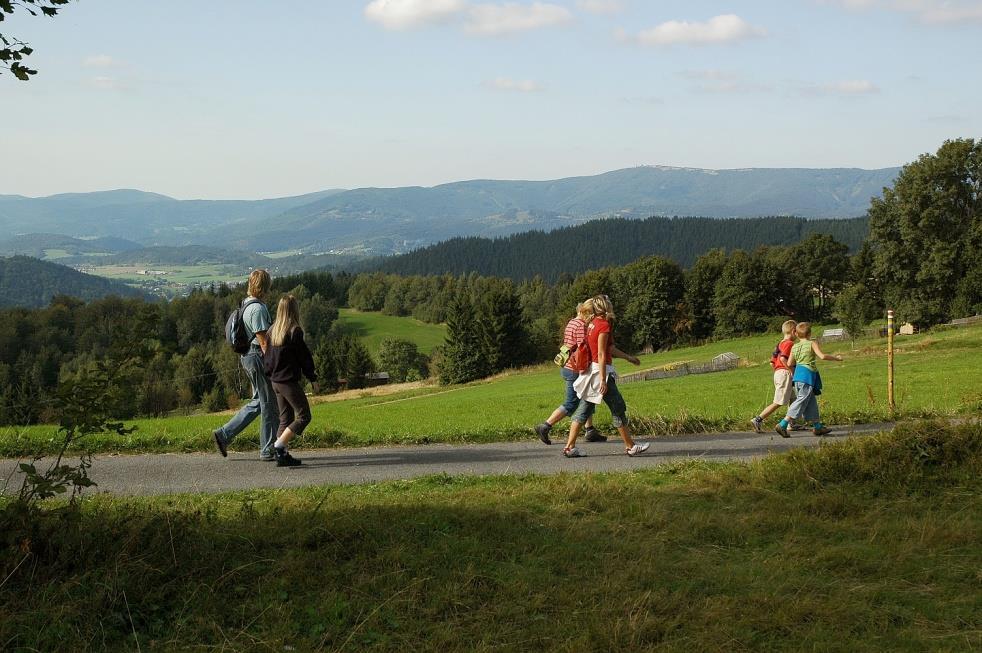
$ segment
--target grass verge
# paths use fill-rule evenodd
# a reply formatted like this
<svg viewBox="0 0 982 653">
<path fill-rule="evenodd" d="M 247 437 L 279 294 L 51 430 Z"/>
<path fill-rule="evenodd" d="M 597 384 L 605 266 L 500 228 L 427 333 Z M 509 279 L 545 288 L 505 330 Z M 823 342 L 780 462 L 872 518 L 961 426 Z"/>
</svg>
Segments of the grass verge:
<svg viewBox="0 0 982 653">
<path fill-rule="evenodd" d="M 899 426 L 895 432 L 772 457 L 750 464 L 690 464 L 633 473 L 455 479 L 440 476 L 409 482 L 206 496 L 87 499 L 78 520 L 37 524 L 28 536 L 6 533 L 0 566 L 0 650 L 231 650 L 516 651 L 653 650 L 676 651 L 964 651 L 982 648 L 982 502 L 982 428 L 976 423 L 953 427 L 928 423 Z"/>
<path fill-rule="evenodd" d="M 372 390 L 343 401 L 321 403 L 313 407 L 313 422 L 297 445 L 301 447 L 354 446 L 440 442 L 492 442 L 535 438 L 531 426 L 544 420 L 563 399 L 564 385 L 555 366 L 549 365 L 506 374 L 464 386 L 412 388 L 389 396 L 374 396 Z M 767 363 L 774 344 L 774 336 L 754 336 L 641 357 L 644 369 L 679 360 L 705 361 L 722 352 L 735 351 L 748 365 L 732 371 L 621 385 L 638 434 L 645 437 L 679 433 L 749 430 L 749 419 L 770 402 L 773 395 L 772 374 Z M 898 411 L 891 417 L 901 419 L 982 414 L 982 327 L 972 327 L 899 339 L 896 359 Z M 846 362 L 821 364 L 826 389 L 819 402 L 827 423 L 874 423 L 891 419 L 885 394 L 886 362 L 881 341 L 869 339 L 854 348 L 847 341 L 825 345 L 825 350 L 846 355 Z M 138 429 L 129 436 L 90 435 L 84 443 L 91 452 L 172 452 L 213 450 L 211 431 L 228 420 L 228 415 L 199 415 L 131 421 Z M 53 452 L 58 442 L 53 426 L 0 428 L 0 456 L 14 457 Z M 258 447 L 258 424 L 254 423 L 232 445 L 233 450 L 254 450 Z M 597 410 L 597 426 L 610 431 L 610 414 L 604 406 Z M 617 361 L 621 372 L 638 369 Z"/>
</svg>

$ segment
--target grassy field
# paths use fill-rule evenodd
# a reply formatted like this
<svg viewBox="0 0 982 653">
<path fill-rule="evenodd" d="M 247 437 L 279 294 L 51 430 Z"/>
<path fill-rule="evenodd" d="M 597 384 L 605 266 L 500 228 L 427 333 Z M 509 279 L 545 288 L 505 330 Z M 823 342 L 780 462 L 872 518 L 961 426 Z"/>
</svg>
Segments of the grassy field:
<svg viewBox="0 0 982 653">
<path fill-rule="evenodd" d="M 366 392 L 343 401 L 328 401 L 314 405 L 312 423 L 297 446 L 360 446 L 385 443 L 484 442 L 533 438 L 531 426 L 541 421 L 561 402 L 564 390 L 556 366 L 546 365 L 463 386 L 426 386 L 378 397 Z M 739 354 L 750 365 L 726 372 L 628 384 L 622 387 L 637 433 L 645 437 L 671 433 L 749 429 L 749 418 L 769 403 L 773 393 L 769 357 L 776 336 L 757 336 L 641 357 L 642 369 L 681 360 L 705 361 L 726 350 Z M 982 414 L 982 327 L 938 331 L 899 339 L 896 358 L 897 418 Z M 827 423 L 866 423 L 890 419 L 886 398 L 886 362 L 881 339 L 860 341 L 855 351 L 849 342 L 827 344 L 826 351 L 844 353 L 844 363 L 820 363 L 826 389 L 819 402 Z M 227 421 L 227 414 L 132 420 L 138 431 L 128 436 L 90 436 L 87 447 L 93 451 L 210 451 L 213 447 L 210 431 Z M 0 429 L 0 455 L 17 456 L 50 449 L 56 443 L 54 426 Z M 253 425 L 233 443 L 233 450 L 256 449 L 258 440 L 257 425 Z M 610 430 L 609 412 L 602 406 L 597 412 L 598 427 Z M 638 369 L 617 360 L 621 371 Z"/>
<path fill-rule="evenodd" d="M 93 650 L 357 651 L 970 651 L 982 649 L 982 501 L 982 426 L 929 424 L 902 426 L 896 432 L 768 458 L 754 464 L 690 464 L 632 473 L 454 479 L 445 477 L 373 485 L 139 499 L 96 496 L 85 500 L 79 519 L 51 518 L 31 521 L 28 533 L 0 528 L 0 648 L 6 651 Z"/>
<path fill-rule="evenodd" d="M 339 322 L 350 333 L 360 338 L 373 354 L 377 351 L 382 339 L 393 338 L 408 340 L 416 344 L 420 352 L 430 354 L 434 347 L 443 344 L 446 336 L 446 326 L 429 324 L 410 318 L 390 316 L 375 312 L 365 312 L 342 308 L 339 312 Z"/>
<path fill-rule="evenodd" d="M 219 264 L 183 265 L 178 266 L 145 264 L 136 266 L 125 266 L 109 265 L 92 267 L 88 272 L 95 275 L 118 280 L 134 284 L 145 282 L 149 279 L 157 279 L 176 284 L 202 284 L 226 282 L 231 283 L 241 283 L 244 273 L 241 267 Z M 164 272 L 166 275 L 144 275 L 137 272 L 147 269 Z"/>
</svg>

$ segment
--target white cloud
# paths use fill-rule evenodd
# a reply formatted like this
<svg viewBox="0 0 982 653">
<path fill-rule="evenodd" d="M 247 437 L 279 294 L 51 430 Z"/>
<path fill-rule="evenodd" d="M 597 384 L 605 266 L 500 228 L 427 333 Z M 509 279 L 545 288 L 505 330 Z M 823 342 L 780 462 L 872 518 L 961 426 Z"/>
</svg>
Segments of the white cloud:
<svg viewBox="0 0 982 653">
<path fill-rule="evenodd" d="M 462 12 L 467 6 L 464 0 L 373 0 L 364 8 L 364 14 L 367 19 L 378 23 L 387 30 L 402 30 L 445 21 Z"/>
<path fill-rule="evenodd" d="M 843 80 L 834 82 L 803 87 L 802 93 L 806 95 L 828 95 L 851 96 L 855 97 L 876 94 L 880 92 L 880 88 L 868 80 Z"/>
<path fill-rule="evenodd" d="M 661 105 L 665 102 L 664 98 L 657 96 L 636 96 L 632 97 L 627 97 L 621 98 L 621 101 L 628 104 L 654 106 Z"/>
<path fill-rule="evenodd" d="M 975 0 L 819 0 L 824 4 L 834 4 L 849 10 L 861 10 L 878 9 L 913 14 L 921 23 L 937 25 L 948 25 L 963 24 L 967 22 L 982 22 L 982 1 Z"/>
<path fill-rule="evenodd" d="M 701 45 L 732 43 L 767 36 L 766 29 L 752 25 L 736 14 L 717 15 L 705 22 L 669 21 L 642 31 L 633 37 L 621 31 L 619 38 L 637 42 L 646 46 Z"/>
<path fill-rule="evenodd" d="M 705 69 L 703 70 L 690 70 L 682 71 L 679 75 L 687 79 L 713 81 L 732 81 L 737 79 L 739 75 L 733 72 L 711 69 Z"/>
<path fill-rule="evenodd" d="M 624 9 L 624 3 L 619 0 L 578 0 L 576 6 L 581 10 L 589 13 L 605 15 L 610 15 L 622 12 Z"/>
<path fill-rule="evenodd" d="M 504 77 L 500 77 L 485 83 L 488 88 L 501 91 L 512 91 L 526 93 L 531 93 L 538 92 L 543 90 L 543 86 L 537 82 L 530 80 L 516 80 Z"/>
<path fill-rule="evenodd" d="M 89 79 L 89 85 L 93 88 L 100 90 L 114 91 L 116 90 L 124 90 L 124 86 L 117 78 L 106 76 L 97 76 Z"/>
<path fill-rule="evenodd" d="M 766 93 L 774 90 L 773 86 L 746 80 L 738 73 L 714 69 L 705 69 L 703 70 L 687 70 L 679 73 L 680 77 L 697 82 L 692 86 L 693 91 L 701 93 L 734 94 Z"/>
<path fill-rule="evenodd" d="M 82 63 L 84 67 L 97 68 L 109 68 L 118 65 L 118 62 L 111 56 L 104 54 L 98 54 L 96 55 L 91 55 L 85 58 Z"/>
<path fill-rule="evenodd" d="M 526 5 L 513 2 L 508 2 L 501 4 L 485 4 L 475 5 L 470 9 L 466 31 L 472 34 L 482 36 L 495 36 L 564 24 L 572 21 L 572 13 L 566 8 L 559 5 L 537 2 Z"/>
</svg>

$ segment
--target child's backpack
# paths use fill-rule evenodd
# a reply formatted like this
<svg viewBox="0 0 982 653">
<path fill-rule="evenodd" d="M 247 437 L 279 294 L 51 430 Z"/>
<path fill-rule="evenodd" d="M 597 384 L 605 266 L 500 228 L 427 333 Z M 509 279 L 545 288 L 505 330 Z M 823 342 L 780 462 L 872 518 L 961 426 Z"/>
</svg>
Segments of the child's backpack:
<svg viewBox="0 0 982 653">
<path fill-rule="evenodd" d="M 242 355 L 248 353 L 251 345 L 251 338 L 245 326 L 244 319 L 244 313 L 246 308 L 252 304 L 261 303 L 257 298 L 246 301 L 232 312 L 227 320 L 225 328 L 226 341 L 237 354 Z"/>
<path fill-rule="evenodd" d="M 776 370 L 779 369 L 780 362 L 780 358 L 782 355 L 780 348 L 780 342 L 775 347 L 770 362 L 772 366 L 772 369 Z"/>
<path fill-rule="evenodd" d="M 577 373 L 582 374 L 588 371 L 591 368 L 592 358 L 588 342 L 585 338 L 576 346 L 571 355 L 570 360 L 572 361 L 571 366 Z"/>
</svg>

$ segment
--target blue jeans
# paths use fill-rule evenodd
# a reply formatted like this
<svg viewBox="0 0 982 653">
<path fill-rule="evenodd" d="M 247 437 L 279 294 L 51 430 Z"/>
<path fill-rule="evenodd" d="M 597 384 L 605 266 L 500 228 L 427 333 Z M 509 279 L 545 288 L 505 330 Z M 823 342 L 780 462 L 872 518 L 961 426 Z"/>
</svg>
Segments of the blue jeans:
<svg viewBox="0 0 982 653">
<path fill-rule="evenodd" d="M 786 416 L 791 419 L 796 419 L 803 416 L 806 421 L 815 422 L 819 422 L 819 410 L 813 386 L 802 382 L 795 382 L 796 399 L 791 403 Z"/>
<path fill-rule="evenodd" d="M 628 425 L 629 421 L 626 412 L 626 403 L 617 387 L 614 376 L 608 376 L 607 383 L 607 391 L 603 398 L 604 403 L 608 406 L 612 415 L 612 425 L 616 428 Z M 594 414 L 597 405 L 584 399 L 578 401 L 578 406 L 570 419 L 583 424 Z"/>
<path fill-rule="evenodd" d="M 240 358 L 240 362 L 250 381 L 253 391 L 252 399 L 240 408 L 228 423 L 218 429 L 228 445 L 258 416 L 263 416 L 260 428 L 260 455 L 264 457 L 274 456 L 273 445 L 276 435 L 278 420 L 277 404 L 270 381 L 265 373 L 263 358 L 260 350 L 254 348 Z"/>
<path fill-rule="evenodd" d="M 573 386 L 578 377 L 578 373 L 565 367 L 561 368 L 561 375 L 565 382 L 566 386 L 566 391 L 565 400 L 560 407 L 564 410 L 566 415 L 570 415 L 574 413 L 579 403 L 579 399 Z"/>
</svg>

